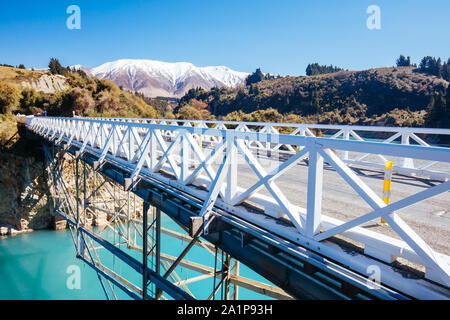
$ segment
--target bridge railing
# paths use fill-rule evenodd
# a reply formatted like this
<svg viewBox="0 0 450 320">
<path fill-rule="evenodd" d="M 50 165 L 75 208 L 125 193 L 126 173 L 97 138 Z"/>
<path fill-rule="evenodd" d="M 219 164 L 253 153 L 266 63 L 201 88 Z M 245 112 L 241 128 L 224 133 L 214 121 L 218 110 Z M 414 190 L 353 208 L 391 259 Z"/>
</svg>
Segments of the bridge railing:
<svg viewBox="0 0 450 320">
<path fill-rule="evenodd" d="M 345 139 L 326 138 L 303 135 L 276 133 L 271 126 L 257 132 L 251 130 L 223 128 L 220 123 L 214 129 L 204 125 L 192 126 L 188 120 L 183 126 L 162 120 L 127 120 L 90 118 L 51 118 L 39 117 L 31 120 L 27 127 L 36 133 L 58 144 L 64 143 L 68 147 L 75 146 L 80 154 L 87 152 L 96 156 L 100 165 L 106 161 L 116 163 L 128 168 L 132 182 L 148 176 L 175 187 L 205 201 L 200 214 L 207 221 L 214 214 L 214 207 L 242 217 L 274 232 L 259 215 L 252 213 L 242 205 L 249 203 L 261 208 L 266 215 L 289 222 L 292 227 L 284 229 L 282 236 L 313 250 L 333 256 L 333 247 L 328 240 L 339 235 L 363 244 L 366 254 L 391 263 L 397 256 L 426 267 L 426 276 L 450 287 L 450 261 L 448 256 L 436 252 L 395 212 L 450 190 L 450 181 L 439 182 L 418 193 L 387 205 L 345 162 L 338 154 L 348 152 L 381 156 L 385 159 L 399 158 L 438 163 L 444 168 L 450 168 L 450 149 L 420 145 L 396 144 Z M 363 212 L 356 218 L 346 221 L 331 218 L 322 210 L 324 162 L 332 167 L 371 209 L 369 213 Z M 307 157 L 308 161 L 306 209 L 292 203 L 287 195 L 277 183 L 277 179 Z M 276 146 L 298 146 L 287 158 L 279 159 L 280 153 L 270 153 L 266 159 L 272 160 L 269 170 L 251 149 L 255 145 L 268 147 L 272 152 Z M 382 217 L 401 240 L 360 227 L 365 223 Z M 248 188 L 248 176 L 242 175 L 239 168 L 242 163 L 251 169 L 256 177 Z M 203 148 L 205 140 L 213 141 L 209 148 Z M 260 192 L 263 187 L 267 191 L 266 196 Z"/>
<path fill-rule="evenodd" d="M 450 142 L 450 129 L 424 128 L 399 127 L 365 126 L 314 124 L 280 123 L 223 121 L 205 120 L 152 119 L 126 118 L 99 118 L 103 120 L 140 123 L 150 123 L 203 128 L 211 128 L 223 130 L 235 130 L 247 132 L 282 134 L 287 134 L 295 136 L 305 136 L 314 137 L 318 136 L 335 139 L 354 141 L 380 142 L 387 144 L 416 145 L 429 147 L 434 146 L 443 138 Z M 441 165 L 434 161 L 422 161 L 415 159 L 402 157 L 394 162 L 393 171 L 399 173 L 407 175 L 418 175 L 439 180 L 445 180 L 450 178 L 450 174 L 438 165 Z M 371 168 L 384 168 L 386 158 L 381 154 L 374 154 L 363 152 L 340 151 L 337 155 L 346 163 Z M 251 150 L 255 150 L 272 154 L 277 153 L 281 156 L 288 156 L 296 153 L 301 146 L 297 145 L 261 143 L 253 141 L 248 145 Z M 218 143 L 217 138 L 198 135 L 194 138 L 205 143 Z M 171 131 L 167 131 L 166 135 L 171 137 Z"/>
</svg>

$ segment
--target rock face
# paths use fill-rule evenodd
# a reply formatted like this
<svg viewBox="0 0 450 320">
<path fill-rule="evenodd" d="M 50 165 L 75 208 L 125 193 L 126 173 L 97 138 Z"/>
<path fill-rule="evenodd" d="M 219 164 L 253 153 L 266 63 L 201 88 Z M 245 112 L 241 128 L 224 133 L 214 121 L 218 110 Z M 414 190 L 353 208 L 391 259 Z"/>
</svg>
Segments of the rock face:
<svg viewBox="0 0 450 320">
<path fill-rule="evenodd" d="M 140 92 L 149 97 L 181 97 L 191 88 L 201 87 L 204 89 L 210 89 L 213 87 L 235 87 L 243 83 L 249 73 L 235 71 L 227 67 L 223 66 L 197 67 L 190 63 L 182 62 L 172 63 L 150 60 L 138 60 L 124 59 L 106 63 L 94 68 L 86 68 L 79 65 L 71 67 L 75 69 L 80 69 L 92 76 L 109 79 L 125 89 L 134 92 Z"/>
<path fill-rule="evenodd" d="M 52 94 L 66 89 L 70 86 L 66 83 L 66 78 L 62 76 L 58 75 L 49 75 L 45 74 L 41 76 L 36 80 L 24 81 L 21 82 L 21 86 L 35 89 L 37 91 L 42 91 L 45 93 L 50 93 Z"/>
<path fill-rule="evenodd" d="M 3 151 L 0 155 L 0 226 L 8 230 L 7 233 L 13 234 L 17 232 L 49 228 L 54 220 L 53 216 L 53 211 L 48 201 L 49 197 L 49 191 L 47 187 L 47 180 L 46 173 L 43 167 L 43 163 L 31 157 L 23 157 Z"/>
<path fill-rule="evenodd" d="M 38 146 L 40 142 L 26 138 L 25 128 L 13 121 L 3 122 L 0 116 L 0 236 L 17 234 L 42 229 L 50 229 L 59 230 L 67 228 L 67 222 L 59 215 L 55 211 L 67 212 L 66 201 L 64 197 L 60 197 L 58 192 L 53 185 L 44 161 L 42 151 Z M 86 217 L 84 217 L 84 210 L 80 210 L 80 223 L 84 223 L 88 226 L 102 226 L 112 223 L 119 212 L 123 214 L 134 214 L 137 218 L 142 211 L 143 202 L 138 199 L 125 206 L 127 199 L 130 196 L 122 187 L 107 179 L 87 166 L 86 172 L 87 198 L 80 194 L 78 200 L 80 208 L 84 208 L 84 199 L 90 198 L 90 202 L 86 202 Z M 66 191 L 70 198 L 70 202 L 73 209 L 76 202 L 77 188 L 75 174 L 75 159 L 68 154 L 60 150 L 55 153 L 54 161 L 59 164 Z M 6 143 L 2 137 L 9 141 L 14 138 L 12 145 Z M 79 189 L 81 193 L 85 192 L 83 188 Z M 5 137 L 4 131 L 9 132 Z"/>
</svg>

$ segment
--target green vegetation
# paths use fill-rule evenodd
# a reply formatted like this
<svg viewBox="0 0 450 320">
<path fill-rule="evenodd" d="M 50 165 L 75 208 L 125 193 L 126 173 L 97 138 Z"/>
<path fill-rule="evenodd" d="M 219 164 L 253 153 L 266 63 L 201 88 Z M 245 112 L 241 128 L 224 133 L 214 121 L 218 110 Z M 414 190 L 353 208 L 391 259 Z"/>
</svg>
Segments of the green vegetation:
<svg viewBox="0 0 450 320">
<path fill-rule="evenodd" d="M 58 59 L 54 58 L 51 58 L 48 66 L 49 68 L 49 72 L 54 75 L 56 74 L 64 76 L 67 76 L 69 72 L 69 70 L 68 70 L 61 65 Z"/>
<path fill-rule="evenodd" d="M 176 115 L 173 117 L 179 119 L 203 120 L 214 120 L 215 116 L 211 115 L 210 111 L 208 109 L 208 104 L 205 103 L 196 99 L 191 99 L 187 101 L 184 99 L 182 105 L 180 102 L 180 106 L 175 109 Z M 202 89 L 195 89 L 195 92 L 202 92 Z M 215 92 L 217 91 L 212 91 Z"/>
<path fill-rule="evenodd" d="M 436 58 L 429 56 L 422 58 L 419 67 L 420 72 L 426 73 L 427 74 L 436 76 L 436 77 L 445 79 L 446 81 L 450 81 L 450 59 L 449 57 L 448 61 L 441 64 L 441 58 Z"/>
<path fill-rule="evenodd" d="M 450 90 L 447 88 L 447 93 L 444 97 L 444 93 L 442 91 L 435 97 L 434 95 L 431 99 L 430 103 L 427 108 L 427 115 L 425 121 L 426 125 L 430 127 L 446 128 L 450 128 Z"/>
<path fill-rule="evenodd" d="M 47 110 L 49 115 L 56 116 L 71 116 L 73 112 L 81 116 L 109 116 L 132 117 L 147 117 L 151 118 L 158 117 L 159 113 L 152 107 L 147 104 L 140 98 L 131 93 L 120 90 L 118 86 L 111 81 L 104 79 L 91 78 L 77 72 L 68 72 L 67 81 L 69 84 L 70 88 L 57 94 L 45 97 L 37 106 L 43 110 Z M 29 110 L 23 110 L 25 114 Z"/>
<path fill-rule="evenodd" d="M 308 64 L 308 65 L 306 69 L 306 75 L 309 76 L 317 75 L 322 74 L 332 73 L 337 72 L 343 70 L 343 69 L 336 67 L 332 65 L 328 66 L 324 65 L 320 65 L 317 63 L 311 63 L 313 64 Z"/>
<path fill-rule="evenodd" d="M 153 107 L 145 102 L 142 98 L 129 92 L 120 90 L 112 81 L 88 77 L 82 70 L 75 71 L 62 66 L 57 59 L 51 58 L 49 65 L 49 74 L 63 75 L 68 86 L 66 90 L 53 93 L 45 93 L 32 88 L 22 86 L 23 82 L 33 83 L 46 73 L 7 67 L 0 67 L 0 112 L 4 114 L 15 112 L 26 114 L 42 114 L 46 111 L 48 115 L 57 116 L 72 116 L 74 111 L 79 116 L 110 116 L 133 117 L 160 117 L 161 113 Z"/>
<path fill-rule="evenodd" d="M 26 69 L 24 64 L 19 64 L 19 65 L 14 68 L 23 69 Z M 8 67 L 13 68 L 15 67 L 14 66 L 7 64 L 0 64 L 0 66 Z"/>
<path fill-rule="evenodd" d="M 326 123 L 403 126 L 450 127 L 448 88 L 449 61 L 442 64 L 440 58 L 424 57 L 417 69 L 410 58 L 400 55 L 396 62 L 397 67 L 372 69 L 361 71 L 347 71 L 332 66 L 321 66 L 316 63 L 308 65 L 310 76 L 290 77 L 277 77 L 265 74 L 259 68 L 245 80 L 247 85 L 236 88 L 214 88 L 207 90 L 200 88 L 191 89 L 180 99 L 148 98 L 141 94 L 124 91 L 112 82 L 108 80 L 89 77 L 81 70 L 71 70 L 62 66 L 57 59 L 51 58 L 48 73 L 63 76 L 68 89 L 54 93 L 47 93 L 23 86 L 24 82 L 34 82 L 46 73 L 0 66 L 0 113 L 7 114 L 18 112 L 26 114 L 46 114 L 54 116 L 72 116 L 73 112 L 81 116 L 108 116 L 186 119 L 223 119 L 237 121 L 256 121 Z"/>
<path fill-rule="evenodd" d="M 140 98 L 155 109 L 159 113 L 161 117 L 167 119 L 171 119 L 175 118 L 173 111 L 174 107 L 178 104 L 178 100 L 174 98 L 162 98 L 164 97 L 156 98 L 151 98 L 144 96 L 144 94 L 137 92 L 133 93 L 138 97 Z"/>
<path fill-rule="evenodd" d="M 246 78 L 245 82 L 247 86 L 252 84 L 257 83 L 263 80 L 264 80 L 265 77 L 260 68 L 257 68 L 255 72 L 250 75 Z"/>
<path fill-rule="evenodd" d="M 251 74 L 245 79 L 245 84 L 248 86 L 250 86 L 254 87 L 252 85 L 264 80 L 266 80 L 277 79 L 281 77 L 280 75 L 275 75 L 277 76 L 268 73 L 266 74 L 263 73 L 259 67 L 255 72 Z M 217 88 L 212 88 L 215 89 L 217 92 L 218 88 Z"/>
<path fill-rule="evenodd" d="M 362 71 L 340 71 L 330 74 L 313 76 L 287 77 L 259 81 L 244 87 L 204 90 L 200 88 L 190 90 L 180 101 L 177 111 L 186 105 L 203 103 L 207 112 L 203 111 L 207 117 L 215 116 L 220 119 L 239 121 L 262 121 L 324 123 L 397 126 L 417 126 L 450 127 L 443 119 L 449 118 L 448 109 L 443 108 L 441 103 L 434 107 L 428 107 L 440 92 L 447 93 L 448 81 L 431 76 L 411 66 L 407 67 L 379 68 Z"/>
<path fill-rule="evenodd" d="M 403 67 L 416 66 L 411 64 L 411 61 L 409 55 L 406 59 L 404 55 L 400 55 L 400 56 L 396 61 L 396 65 L 399 67 Z"/>
<path fill-rule="evenodd" d="M 44 73 L 40 72 L 37 72 L 29 70 L 16 68 L 8 66 L 0 66 L 0 81 L 8 82 L 9 84 L 13 84 L 19 87 L 23 81 L 35 81 L 39 79 Z"/>
<path fill-rule="evenodd" d="M 0 114 L 0 153 L 10 145 L 17 141 L 18 138 L 16 134 L 17 130 L 17 124 L 14 118 L 11 114 Z"/>
<path fill-rule="evenodd" d="M 296 122 L 288 120 L 297 120 L 301 117 L 294 118 L 286 116 L 281 115 L 276 109 L 270 108 L 268 109 L 255 111 L 249 114 L 246 114 L 241 111 L 235 111 L 231 113 L 224 117 L 224 120 L 231 121 L 257 122 Z"/>
<path fill-rule="evenodd" d="M 179 110 L 177 114 L 177 118 L 180 119 L 198 120 L 202 120 L 203 118 L 201 112 L 195 108 L 189 105 L 186 105 L 179 109 Z"/>
<path fill-rule="evenodd" d="M 0 84 L 0 112 L 4 114 L 9 113 L 10 113 L 15 110 L 19 106 L 19 102 L 21 97 L 20 91 L 15 85 L 7 83 L 8 82 L 1 81 Z"/>
</svg>

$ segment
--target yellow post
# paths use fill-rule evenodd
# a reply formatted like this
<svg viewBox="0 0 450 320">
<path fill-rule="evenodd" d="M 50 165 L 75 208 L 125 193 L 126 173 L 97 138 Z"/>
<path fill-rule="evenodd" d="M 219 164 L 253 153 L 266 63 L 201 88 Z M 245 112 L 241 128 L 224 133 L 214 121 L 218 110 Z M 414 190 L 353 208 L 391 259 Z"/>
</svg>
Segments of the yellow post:
<svg viewBox="0 0 450 320">
<path fill-rule="evenodd" d="M 200 150 L 202 150 L 202 136 L 199 137 L 199 142 Z"/>
<path fill-rule="evenodd" d="M 384 182 L 383 189 L 383 196 L 382 200 L 387 204 L 385 205 L 389 205 L 391 194 L 391 184 L 392 174 L 393 162 L 391 161 L 386 161 L 385 166 Z M 386 223 L 386 222 L 382 217 L 381 219 L 381 223 Z"/>
</svg>

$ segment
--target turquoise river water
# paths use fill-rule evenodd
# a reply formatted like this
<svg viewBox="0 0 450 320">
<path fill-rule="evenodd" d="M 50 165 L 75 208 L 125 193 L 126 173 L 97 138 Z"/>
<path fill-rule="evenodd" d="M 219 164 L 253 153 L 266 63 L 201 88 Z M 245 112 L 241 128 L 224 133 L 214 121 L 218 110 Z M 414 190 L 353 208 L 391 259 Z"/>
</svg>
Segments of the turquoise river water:
<svg viewBox="0 0 450 320">
<path fill-rule="evenodd" d="M 107 299 L 95 271 L 75 257 L 75 250 L 70 230 L 56 231 L 44 230 L 0 239 L 0 300 L 19 299 L 42 300 L 77 300 L 81 299 L 92 300 Z M 103 250 L 99 253 L 103 262 L 141 288 L 141 277 L 118 259 L 113 257 Z M 213 285 L 213 278 L 208 278 L 188 285 L 189 290 L 194 294 L 197 299 L 206 299 L 212 291 Z M 214 256 L 203 249 L 195 246 L 189 253 L 185 259 L 209 266 L 214 268 Z M 187 243 L 162 234 L 161 251 L 165 253 L 175 255 L 181 251 Z M 80 271 L 80 288 L 69 289 L 67 283 L 68 279 L 72 274 L 73 266 L 78 266 Z M 241 263 L 239 275 L 269 284 L 272 284 L 251 270 Z M 268 299 L 267 297 L 239 287 L 239 299 Z M 170 218 L 162 214 L 162 226 L 178 232 L 183 232 Z M 175 271 L 182 280 L 201 274 L 186 269 L 176 268 Z M 128 295 L 116 289 L 117 299 L 130 299 Z M 141 258 L 141 253 L 129 250 L 128 253 L 139 259 Z M 216 300 L 222 297 L 220 291 L 216 295 Z M 113 237 L 114 233 L 110 232 L 106 237 Z M 220 270 L 220 262 L 216 266 Z"/>
</svg>

